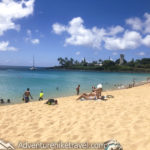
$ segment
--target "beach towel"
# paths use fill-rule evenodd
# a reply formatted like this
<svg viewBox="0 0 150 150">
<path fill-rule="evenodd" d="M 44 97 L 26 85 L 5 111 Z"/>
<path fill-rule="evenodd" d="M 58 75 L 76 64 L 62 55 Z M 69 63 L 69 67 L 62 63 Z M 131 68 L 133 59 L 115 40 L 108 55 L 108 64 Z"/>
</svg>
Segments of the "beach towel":
<svg viewBox="0 0 150 150">
<path fill-rule="evenodd" d="M 83 98 L 79 99 L 82 101 L 89 100 L 100 100 L 102 99 L 98 99 L 94 98 L 96 99 L 93 98 L 89 99 L 91 98 L 88 99 Z"/>
</svg>

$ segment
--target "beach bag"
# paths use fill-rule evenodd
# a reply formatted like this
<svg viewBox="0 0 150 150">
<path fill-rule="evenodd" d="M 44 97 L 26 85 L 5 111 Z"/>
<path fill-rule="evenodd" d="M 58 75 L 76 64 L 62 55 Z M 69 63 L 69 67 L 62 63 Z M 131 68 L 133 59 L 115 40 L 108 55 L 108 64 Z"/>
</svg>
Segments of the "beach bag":
<svg viewBox="0 0 150 150">
<path fill-rule="evenodd" d="M 120 143 L 116 140 L 108 140 L 110 141 L 106 141 L 104 144 L 104 150 L 123 150 L 123 148 Z"/>
<path fill-rule="evenodd" d="M 45 103 L 49 105 L 54 105 L 58 104 L 57 100 L 51 99 L 47 99 L 49 100 Z"/>
</svg>

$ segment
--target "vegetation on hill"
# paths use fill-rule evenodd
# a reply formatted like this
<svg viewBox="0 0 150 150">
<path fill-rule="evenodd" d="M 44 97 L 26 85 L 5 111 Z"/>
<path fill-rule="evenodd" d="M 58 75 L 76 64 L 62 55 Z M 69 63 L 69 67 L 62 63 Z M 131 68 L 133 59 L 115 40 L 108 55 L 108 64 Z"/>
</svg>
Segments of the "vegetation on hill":
<svg viewBox="0 0 150 150">
<path fill-rule="evenodd" d="M 132 60 L 127 62 L 128 61 L 124 60 L 124 63 L 120 65 L 120 59 L 115 60 L 117 61 L 107 60 L 103 60 L 99 59 L 98 61 L 88 62 L 87 62 L 85 58 L 80 62 L 77 60 L 72 59 L 74 58 L 67 59 L 69 58 L 60 58 L 62 57 L 58 58 L 59 66 L 51 67 L 49 68 L 52 69 L 65 69 L 88 70 L 106 71 L 120 71 L 137 72 L 150 72 L 150 58 L 144 58 L 140 60 L 141 59 L 134 60 L 133 58 Z"/>
</svg>

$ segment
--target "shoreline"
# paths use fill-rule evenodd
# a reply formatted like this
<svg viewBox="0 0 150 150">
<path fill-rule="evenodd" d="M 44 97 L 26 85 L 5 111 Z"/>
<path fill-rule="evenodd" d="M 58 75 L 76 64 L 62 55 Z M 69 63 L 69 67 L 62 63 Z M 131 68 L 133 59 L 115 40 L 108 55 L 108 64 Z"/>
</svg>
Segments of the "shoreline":
<svg viewBox="0 0 150 150">
<path fill-rule="evenodd" d="M 144 69 L 143 68 L 141 72 L 140 68 L 138 68 L 140 70 L 137 71 L 136 69 L 138 69 L 136 67 L 135 69 L 135 70 L 126 70 L 128 71 L 124 70 L 113 70 L 109 69 L 111 70 L 106 70 L 92 69 L 73 69 L 65 68 L 57 67 L 59 68 L 55 67 L 46 67 L 45 70 L 50 70 L 50 71 L 54 70 L 61 71 L 67 71 L 65 70 L 70 71 L 87 71 L 96 72 L 94 71 L 99 72 L 111 72 L 126 73 L 150 73 L 150 70 Z"/>
<path fill-rule="evenodd" d="M 144 81 L 139 82 L 134 84 L 136 85 L 129 87 L 130 83 L 129 85 L 121 85 L 120 89 L 119 87 L 117 88 L 112 89 L 108 90 L 104 90 L 102 91 L 102 95 L 103 97 L 103 93 L 116 91 L 121 90 L 134 88 L 140 86 L 147 84 L 149 84 L 150 82 Z M 4 102 L 6 103 L 4 104 L 0 104 L 0 108 L 2 106 L 17 105 L 20 104 L 18 105 L 23 104 L 25 103 L 23 102 L 9 103 Z M 77 95 L 73 95 L 58 97 L 54 97 L 54 99 L 68 98 L 71 97 L 79 97 L 81 94 Z M 31 100 L 27 103 L 41 102 L 39 100 L 35 100 L 31 101 Z M 42 101 L 46 101 L 49 99 L 43 99 L 45 100 L 40 100 Z M 88 93 L 91 91 L 87 92 Z"/>
</svg>

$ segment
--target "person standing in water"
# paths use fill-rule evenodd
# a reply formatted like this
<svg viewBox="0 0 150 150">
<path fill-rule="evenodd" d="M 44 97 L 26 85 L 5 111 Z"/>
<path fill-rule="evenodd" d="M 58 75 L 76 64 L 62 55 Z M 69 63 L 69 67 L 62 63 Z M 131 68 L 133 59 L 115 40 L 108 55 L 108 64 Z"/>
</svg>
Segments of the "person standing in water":
<svg viewBox="0 0 150 150">
<path fill-rule="evenodd" d="M 43 99 L 44 94 L 42 90 L 40 93 L 39 101 L 42 100 L 43 100 Z"/>
<path fill-rule="evenodd" d="M 78 96 L 80 92 L 80 85 L 78 85 L 78 88 L 77 86 L 76 90 Z"/>
<path fill-rule="evenodd" d="M 97 88 L 94 86 L 92 86 L 92 92 Z"/>
<path fill-rule="evenodd" d="M 30 101 L 29 96 L 32 100 L 34 98 L 31 96 L 30 89 L 28 87 L 27 89 L 23 95 L 23 98 L 26 104 L 27 103 Z"/>
</svg>

